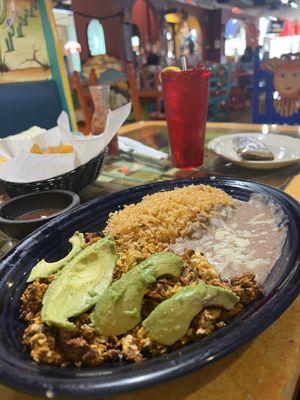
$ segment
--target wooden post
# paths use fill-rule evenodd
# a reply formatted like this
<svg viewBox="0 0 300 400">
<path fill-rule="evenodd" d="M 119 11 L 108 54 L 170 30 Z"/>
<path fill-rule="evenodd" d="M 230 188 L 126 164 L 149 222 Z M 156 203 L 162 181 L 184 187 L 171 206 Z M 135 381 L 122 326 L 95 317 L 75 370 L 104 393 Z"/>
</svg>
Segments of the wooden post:
<svg viewBox="0 0 300 400">
<path fill-rule="evenodd" d="M 73 84 L 78 96 L 78 100 L 81 108 L 82 110 L 86 125 L 86 130 L 85 134 L 89 134 L 91 129 L 91 117 L 89 112 L 86 98 L 81 84 L 79 75 L 77 71 L 73 71 Z"/>
<path fill-rule="evenodd" d="M 131 93 L 133 108 L 135 116 L 135 120 L 137 121 L 141 121 L 142 120 L 142 116 L 141 111 L 139 99 L 135 75 L 132 63 L 127 63 L 126 66 L 127 73 L 129 85 Z"/>
<path fill-rule="evenodd" d="M 89 85 L 92 86 L 96 86 L 97 84 L 97 77 L 95 71 L 95 69 L 93 68 L 91 68 L 89 74 Z"/>
</svg>

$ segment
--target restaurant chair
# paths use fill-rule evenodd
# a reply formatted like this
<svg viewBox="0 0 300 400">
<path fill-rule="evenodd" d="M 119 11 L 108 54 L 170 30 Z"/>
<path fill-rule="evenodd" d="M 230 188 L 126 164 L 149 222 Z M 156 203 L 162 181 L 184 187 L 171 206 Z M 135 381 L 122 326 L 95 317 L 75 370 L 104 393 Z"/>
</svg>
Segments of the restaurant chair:
<svg viewBox="0 0 300 400">
<path fill-rule="evenodd" d="M 141 121 L 142 119 L 142 115 L 140 103 L 138 95 L 136 80 L 133 67 L 131 63 L 126 64 L 126 71 L 129 89 L 130 91 L 131 98 L 133 109 L 133 116 L 135 121 Z M 94 68 L 90 68 L 89 73 L 89 84 L 90 86 L 97 85 L 98 81 L 97 75 L 95 70 Z M 99 79 L 101 80 L 101 76 Z"/>
<path fill-rule="evenodd" d="M 160 110 L 162 97 L 162 93 L 159 89 L 160 84 L 159 79 L 159 74 L 155 74 L 155 89 L 149 90 L 138 90 L 134 67 L 132 63 L 126 63 L 126 72 L 128 84 L 130 92 L 133 110 L 133 117 L 135 121 L 139 121 L 143 120 L 140 101 L 142 99 L 154 99 L 156 102 L 156 112 L 152 114 L 154 118 L 161 115 Z M 88 68 L 88 80 L 87 85 L 83 84 L 78 72 L 73 72 L 71 85 L 77 94 L 78 102 L 82 111 L 84 123 L 83 130 L 89 131 L 92 116 L 93 106 L 91 106 L 92 101 L 89 93 L 87 89 L 90 86 L 97 85 L 102 75 L 97 77 L 97 73 L 93 67 Z"/>
</svg>

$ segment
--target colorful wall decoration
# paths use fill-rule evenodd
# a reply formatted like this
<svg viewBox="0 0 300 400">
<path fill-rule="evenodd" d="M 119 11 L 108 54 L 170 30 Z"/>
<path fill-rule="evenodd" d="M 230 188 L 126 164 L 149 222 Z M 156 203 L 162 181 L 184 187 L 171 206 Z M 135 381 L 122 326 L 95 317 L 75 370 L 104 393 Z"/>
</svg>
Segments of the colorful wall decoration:
<svg viewBox="0 0 300 400">
<path fill-rule="evenodd" d="M 299 125 L 300 117 L 300 108 L 299 104 L 300 94 L 300 60 L 296 54 L 287 54 L 279 58 L 272 58 L 268 60 L 262 60 L 262 50 L 257 49 L 255 53 L 253 83 L 253 108 L 253 122 L 260 124 L 278 124 Z"/>
<path fill-rule="evenodd" d="M 0 84 L 5 83 L 43 80 L 52 79 L 49 60 L 40 11 L 38 5 L 38 0 L 0 0 Z"/>
<path fill-rule="evenodd" d="M 281 59 L 277 58 L 273 58 L 264 62 L 261 66 L 261 69 L 274 74 L 273 84 L 276 91 L 276 96 L 274 96 L 274 105 L 276 112 L 285 117 L 291 116 L 299 112 L 300 88 L 300 59 L 297 57 L 295 58 L 291 55 Z"/>
</svg>

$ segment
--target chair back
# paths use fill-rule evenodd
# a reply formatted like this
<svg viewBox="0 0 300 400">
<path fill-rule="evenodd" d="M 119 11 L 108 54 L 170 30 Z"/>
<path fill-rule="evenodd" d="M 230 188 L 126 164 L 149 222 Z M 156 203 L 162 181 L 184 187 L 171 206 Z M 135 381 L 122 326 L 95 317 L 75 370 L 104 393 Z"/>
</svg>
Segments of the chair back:
<svg viewBox="0 0 300 400">
<path fill-rule="evenodd" d="M 126 69 L 128 80 L 129 86 L 131 93 L 133 109 L 135 116 L 135 120 L 137 121 L 141 121 L 142 119 L 141 109 L 139 100 L 139 96 L 137 86 L 136 78 L 134 70 L 133 65 L 132 63 L 127 63 L 126 65 Z"/>
<path fill-rule="evenodd" d="M 84 129 L 87 134 L 90 132 L 92 115 L 89 109 L 88 104 L 87 96 L 89 96 L 89 94 L 86 95 L 83 88 L 80 78 L 80 77 L 77 71 L 74 71 L 72 75 L 72 86 L 75 91 L 76 91 L 78 99 L 79 104 L 82 111 L 85 124 L 85 125 Z"/>
<path fill-rule="evenodd" d="M 99 65 L 95 64 L 93 67 L 91 63 L 87 62 L 85 67 L 83 68 L 84 72 L 84 76 L 88 79 L 88 83 L 90 86 L 100 84 L 109 84 L 113 87 L 113 82 L 117 82 L 123 74 L 125 79 L 128 83 L 133 107 L 133 112 L 135 121 L 139 121 L 142 120 L 142 116 L 137 85 L 135 73 L 134 68 L 132 63 L 126 63 L 125 74 L 121 71 L 121 64 L 117 59 L 109 56 L 110 63 L 100 64 L 101 58 L 99 58 Z M 79 100 L 80 104 L 83 104 L 83 102 Z M 117 69 L 118 63 L 120 67 Z M 109 82 L 105 82 L 108 78 Z M 127 93 L 122 93 L 125 95 Z"/>
<path fill-rule="evenodd" d="M 97 76 L 94 68 L 91 68 L 89 74 L 89 86 L 93 86 L 97 85 Z"/>
</svg>

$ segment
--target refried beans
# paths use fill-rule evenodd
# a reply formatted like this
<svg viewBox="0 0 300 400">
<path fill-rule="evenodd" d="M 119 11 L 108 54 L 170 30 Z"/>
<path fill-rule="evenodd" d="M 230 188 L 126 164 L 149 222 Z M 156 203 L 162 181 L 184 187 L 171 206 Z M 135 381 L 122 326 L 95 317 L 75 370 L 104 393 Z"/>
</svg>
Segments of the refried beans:
<svg viewBox="0 0 300 400">
<path fill-rule="evenodd" d="M 217 206 L 210 216 L 199 214 L 197 221 L 189 225 L 181 237 L 168 247 L 181 256 L 185 250 L 193 250 L 204 255 L 208 262 L 214 266 L 223 280 L 229 280 L 239 274 L 247 272 L 254 274 L 258 283 L 262 285 L 276 261 L 279 257 L 286 237 L 286 226 L 281 209 L 275 203 L 260 195 L 253 195 L 248 202 L 235 200 L 232 206 Z"/>
</svg>

